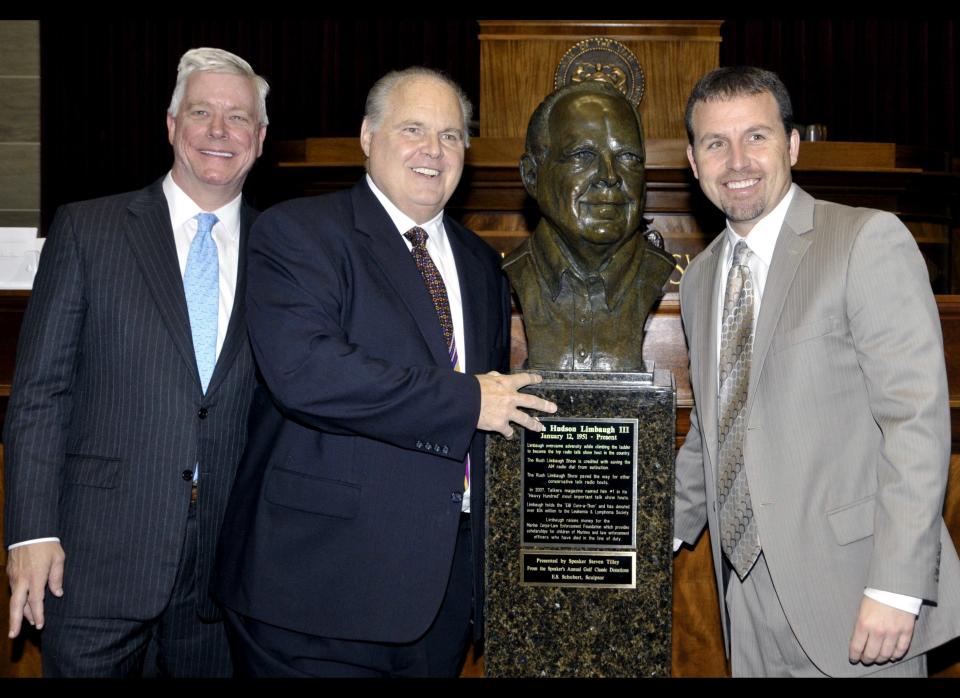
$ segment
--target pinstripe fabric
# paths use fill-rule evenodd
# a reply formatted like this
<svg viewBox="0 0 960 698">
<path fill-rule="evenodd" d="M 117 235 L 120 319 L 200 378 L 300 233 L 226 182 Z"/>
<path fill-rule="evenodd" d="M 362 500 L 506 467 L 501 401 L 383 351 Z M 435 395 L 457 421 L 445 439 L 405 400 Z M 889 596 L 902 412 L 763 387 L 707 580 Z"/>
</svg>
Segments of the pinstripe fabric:
<svg viewBox="0 0 960 698">
<path fill-rule="evenodd" d="M 941 518 L 950 447 L 949 413 L 939 320 L 923 260 L 910 233 L 890 214 L 820 202 L 798 189 L 787 214 L 772 260 L 756 327 L 745 417 L 744 461 L 764 556 L 786 617 L 806 653 L 822 672 L 838 676 L 868 673 L 870 668 L 848 664 L 847 648 L 865 586 L 935 601 L 921 610 L 909 656 L 914 656 L 960 634 L 960 563 Z M 693 542 L 706 522 L 710 526 L 718 588 L 723 589 L 715 505 L 717 450 L 716 415 L 716 294 L 722 235 L 689 266 L 681 286 L 681 308 L 691 356 L 690 374 L 696 401 L 688 437 L 677 457 L 676 536 Z"/>
<path fill-rule="evenodd" d="M 180 678 L 205 677 L 229 678 L 233 674 L 228 644 L 222 623 L 217 621 L 200 621 L 196 611 L 196 596 L 195 573 L 197 554 L 197 531 L 196 506 L 191 506 L 187 522 L 179 567 L 168 605 L 157 619 L 148 622 L 108 618 L 66 617 L 48 613 L 43 633 L 43 674 L 45 678 L 100 677 L 119 678 L 137 676 Z"/>
<path fill-rule="evenodd" d="M 254 369 L 246 335 L 243 302 L 244 274 L 240 274 L 231 323 L 206 395 L 202 393 L 193 352 L 183 288 L 165 200 L 158 182 L 145 190 L 63 206 L 57 213 L 46 244 L 19 340 L 16 371 L 5 428 L 6 544 L 49 535 L 59 536 L 67 555 L 63 599 L 45 598 L 52 613 L 73 617 L 154 618 L 167 604 L 177 573 L 192 484 L 182 476 L 199 462 L 202 487 L 197 512 L 197 585 L 205 591 L 226 500 L 246 438 L 246 419 L 254 382 Z M 203 617 L 218 617 L 218 611 L 206 593 L 199 595 L 197 607 Z M 252 210 L 243 209 L 243 241 L 252 221 Z M 240 268 L 245 264 L 242 240 Z"/>
</svg>

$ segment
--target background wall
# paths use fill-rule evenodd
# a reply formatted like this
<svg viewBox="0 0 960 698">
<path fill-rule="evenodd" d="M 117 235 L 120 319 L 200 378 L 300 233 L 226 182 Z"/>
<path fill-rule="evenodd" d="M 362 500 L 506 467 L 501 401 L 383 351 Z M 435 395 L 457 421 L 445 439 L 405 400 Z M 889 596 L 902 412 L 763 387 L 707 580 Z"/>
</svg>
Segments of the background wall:
<svg viewBox="0 0 960 698">
<path fill-rule="evenodd" d="M 40 222 L 40 79 L 39 22 L 35 20 L 0 20 L 0 226 L 37 227 Z"/>
<path fill-rule="evenodd" d="M 271 142 L 315 136 L 358 136 L 366 92 L 375 80 L 389 70 L 417 63 L 440 69 L 455 77 L 476 102 L 479 91 L 479 45 L 475 20 L 324 19 L 302 18 L 222 21 L 154 20 L 95 21 L 42 21 L 41 26 L 42 71 L 45 76 L 43 102 L 44 218 L 48 224 L 57 205 L 68 201 L 142 187 L 166 172 L 171 162 L 164 117 L 175 81 L 177 60 L 184 51 L 195 46 L 214 46 L 230 50 L 247 59 L 272 84 L 268 104 L 270 120 L 265 161 L 269 161 Z M 269 169 L 261 162 L 249 179 L 248 192 L 256 201 L 259 182 Z"/>
<path fill-rule="evenodd" d="M 241 54 L 272 83 L 266 162 L 275 141 L 313 136 L 352 136 L 358 133 L 366 90 L 385 71 L 418 63 L 443 70 L 459 81 L 476 104 L 479 96 L 479 44 L 475 18 L 279 18 L 222 20 L 150 19 L 113 20 L 51 17 L 40 22 L 42 93 L 42 210 L 45 225 L 60 203 L 142 187 L 165 172 L 171 161 L 163 117 L 174 82 L 176 61 L 186 48 L 203 45 L 218 46 Z M 832 140 L 887 141 L 954 152 L 960 151 L 957 22 L 953 19 L 755 19 L 738 17 L 724 21 L 720 64 L 755 63 L 779 72 L 793 95 L 797 121 L 826 123 Z M 251 176 L 247 192 L 257 201 L 267 169 L 262 161 Z"/>
</svg>

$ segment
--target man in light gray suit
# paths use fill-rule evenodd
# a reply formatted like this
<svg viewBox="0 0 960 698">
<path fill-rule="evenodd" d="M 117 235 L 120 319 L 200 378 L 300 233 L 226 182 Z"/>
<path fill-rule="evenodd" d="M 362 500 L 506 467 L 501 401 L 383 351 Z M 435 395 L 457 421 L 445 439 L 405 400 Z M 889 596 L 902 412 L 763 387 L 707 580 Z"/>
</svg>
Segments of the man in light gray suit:
<svg viewBox="0 0 960 698">
<path fill-rule="evenodd" d="M 725 213 L 728 227 L 687 268 L 680 291 L 695 402 L 689 434 L 677 457 L 676 538 L 691 544 L 709 525 L 725 640 L 734 676 L 855 676 L 883 672 L 894 677 L 926 675 L 924 652 L 960 634 L 960 563 L 941 516 L 950 452 L 950 418 L 939 320 L 924 261 L 909 231 L 891 214 L 818 201 L 791 183 L 791 168 L 800 152 L 788 93 L 775 74 L 755 68 L 721 68 L 703 77 L 689 98 L 686 114 L 691 167 L 707 197 Z"/>
<path fill-rule="evenodd" d="M 267 127 L 265 99 L 269 87 L 243 59 L 220 49 L 202 48 L 184 53 L 166 120 L 174 161 L 170 173 L 143 190 L 61 206 L 51 227 L 23 324 L 5 430 L 5 544 L 9 547 L 10 637 L 18 635 L 23 620 L 42 629 L 44 676 L 129 676 L 140 672 L 149 648 L 155 649 L 158 673 L 169 676 L 230 676 L 232 672 L 222 620 L 208 590 L 215 546 L 237 465 L 246 441 L 246 423 L 255 381 L 244 313 L 245 241 L 256 213 L 242 201 L 242 184 L 261 151 Z"/>
</svg>

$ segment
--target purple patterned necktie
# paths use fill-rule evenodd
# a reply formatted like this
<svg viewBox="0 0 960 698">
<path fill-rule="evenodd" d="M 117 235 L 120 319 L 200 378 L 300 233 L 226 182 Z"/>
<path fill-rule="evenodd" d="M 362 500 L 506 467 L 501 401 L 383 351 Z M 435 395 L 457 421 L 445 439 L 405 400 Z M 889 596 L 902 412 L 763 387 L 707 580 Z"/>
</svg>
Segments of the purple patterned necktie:
<svg viewBox="0 0 960 698">
<path fill-rule="evenodd" d="M 408 231 L 404 235 L 412 244 L 412 254 L 430 295 L 439 320 L 445 343 L 447 347 L 451 365 L 456 371 L 461 371 L 447 292 L 444 282 L 426 247 L 428 233 L 417 225 Z M 468 489 L 470 480 L 470 458 L 468 452 L 465 462 L 464 489 Z"/>
<path fill-rule="evenodd" d="M 718 431 L 719 437 L 719 468 L 717 492 L 722 550 L 741 580 L 745 577 L 759 556 L 760 544 L 743 458 L 744 422 L 744 409 L 746 404 L 751 363 L 754 326 L 754 283 L 747 263 L 752 253 L 744 241 L 740 240 L 735 247 L 731 269 L 728 273 L 724 301 L 719 357 Z"/>
</svg>

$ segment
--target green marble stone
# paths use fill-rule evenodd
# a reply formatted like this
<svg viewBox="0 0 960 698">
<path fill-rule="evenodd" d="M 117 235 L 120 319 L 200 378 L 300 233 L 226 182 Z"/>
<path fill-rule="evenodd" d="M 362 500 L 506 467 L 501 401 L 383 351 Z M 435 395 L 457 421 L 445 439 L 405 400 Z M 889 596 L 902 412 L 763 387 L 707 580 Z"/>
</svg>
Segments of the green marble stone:
<svg viewBox="0 0 960 698">
<path fill-rule="evenodd" d="M 527 391 L 558 403 L 558 418 L 638 418 L 636 494 L 636 588 L 625 589 L 521 585 L 521 439 L 490 435 L 487 445 L 487 503 L 485 664 L 487 677 L 662 677 L 670 675 L 672 594 L 675 401 L 673 375 L 665 370 L 648 373 L 570 372 L 541 371 L 544 381 Z"/>
</svg>

